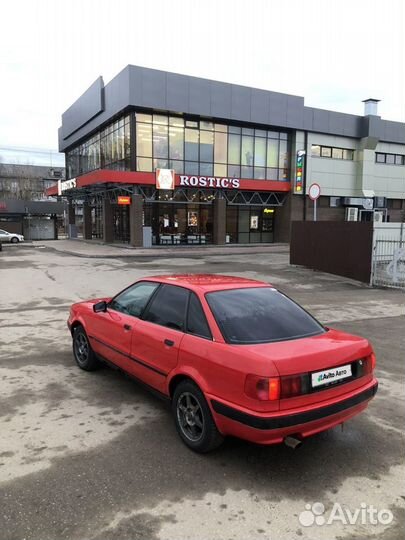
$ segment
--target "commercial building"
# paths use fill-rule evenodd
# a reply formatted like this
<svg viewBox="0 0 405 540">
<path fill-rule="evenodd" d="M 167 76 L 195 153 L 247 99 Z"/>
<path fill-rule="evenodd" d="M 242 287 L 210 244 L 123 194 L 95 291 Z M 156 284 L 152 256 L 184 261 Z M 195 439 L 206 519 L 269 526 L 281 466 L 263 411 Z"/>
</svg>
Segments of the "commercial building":
<svg viewBox="0 0 405 540">
<path fill-rule="evenodd" d="M 318 183 L 321 191 L 318 207 L 318 219 L 379 219 L 397 221 L 402 219 L 405 207 L 405 124 L 381 119 L 377 114 L 377 100 L 366 100 L 364 117 L 307 107 L 301 97 L 133 66 L 128 66 L 105 86 L 101 77 L 62 115 L 62 125 L 59 131 L 59 151 L 65 152 L 67 180 L 59 185 L 59 192 L 69 199 L 69 222 L 74 224 L 76 204 L 83 204 L 84 238 L 100 238 L 107 242 L 128 242 L 135 246 L 147 244 L 243 243 L 288 241 L 291 220 L 312 219 L 312 204 L 306 195 L 311 184 Z M 55 187 L 47 193 L 56 194 Z"/>
<path fill-rule="evenodd" d="M 60 179 L 64 179 L 65 171 L 63 167 L 55 167 L 31 165 L 0 163 L 0 229 L 24 235 L 27 240 L 37 240 L 54 239 L 58 237 L 58 231 L 64 230 L 66 207 L 64 203 L 48 199 L 45 195 L 46 189 L 56 185 Z"/>
</svg>

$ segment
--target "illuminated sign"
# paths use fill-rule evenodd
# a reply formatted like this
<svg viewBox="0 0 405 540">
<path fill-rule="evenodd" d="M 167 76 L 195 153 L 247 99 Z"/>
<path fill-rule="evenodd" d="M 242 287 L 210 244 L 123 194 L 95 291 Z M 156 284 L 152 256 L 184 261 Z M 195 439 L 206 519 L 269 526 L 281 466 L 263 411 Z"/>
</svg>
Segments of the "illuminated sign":
<svg viewBox="0 0 405 540">
<path fill-rule="evenodd" d="M 156 188 L 162 190 L 174 190 L 175 184 L 175 171 L 170 169 L 156 169 Z"/>
<path fill-rule="evenodd" d="M 296 163 L 296 168 L 294 186 L 294 194 L 303 194 L 303 172 L 305 164 L 305 150 L 301 150 L 297 152 Z"/>
<path fill-rule="evenodd" d="M 118 196 L 117 203 L 118 201 L 118 205 L 130 205 L 131 203 L 131 197 L 129 196 Z"/>
<path fill-rule="evenodd" d="M 235 189 L 239 188 L 240 184 L 240 180 L 236 178 L 211 177 L 201 176 L 194 176 L 180 175 L 180 186 L 187 187 L 205 187 L 214 188 Z"/>
<path fill-rule="evenodd" d="M 272 214 L 274 213 L 274 209 L 270 208 L 264 208 L 263 211 L 264 214 Z"/>
<path fill-rule="evenodd" d="M 67 190 L 76 188 L 77 183 L 75 178 L 72 179 L 64 181 L 58 180 L 58 196 L 61 196 L 63 192 Z"/>
</svg>

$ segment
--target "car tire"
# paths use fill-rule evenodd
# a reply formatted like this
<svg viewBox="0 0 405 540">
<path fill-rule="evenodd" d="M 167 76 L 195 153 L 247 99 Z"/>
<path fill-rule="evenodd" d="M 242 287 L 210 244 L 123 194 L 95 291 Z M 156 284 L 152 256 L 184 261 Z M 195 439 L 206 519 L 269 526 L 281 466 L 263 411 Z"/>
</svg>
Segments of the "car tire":
<svg viewBox="0 0 405 540">
<path fill-rule="evenodd" d="M 198 386 L 190 380 L 182 380 L 175 389 L 172 401 L 172 411 L 177 431 L 183 442 L 192 450 L 199 453 L 207 453 L 219 447 L 222 443 L 224 438 L 217 428 L 204 395 Z"/>
<path fill-rule="evenodd" d="M 12 242 L 10 243 L 18 243 L 19 241 L 20 240 L 16 237 L 12 237 L 10 241 Z"/>
<path fill-rule="evenodd" d="M 91 347 L 88 337 L 82 325 L 75 327 L 73 334 L 73 339 L 72 343 L 73 347 L 73 354 L 76 362 L 79 367 L 80 368 L 87 371 L 93 371 L 99 368 L 100 363 Z"/>
</svg>

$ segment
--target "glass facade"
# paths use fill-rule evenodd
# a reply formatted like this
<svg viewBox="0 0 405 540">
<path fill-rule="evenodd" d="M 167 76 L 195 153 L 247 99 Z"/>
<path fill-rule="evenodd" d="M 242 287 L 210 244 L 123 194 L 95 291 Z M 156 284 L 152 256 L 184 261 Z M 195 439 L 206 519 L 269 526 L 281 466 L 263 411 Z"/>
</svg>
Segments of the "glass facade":
<svg viewBox="0 0 405 540">
<path fill-rule="evenodd" d="M 213 218 L 213 210 L 212 205 L 200 203 L 175 203 L 177 204 L 166 203 L 162 201 L 160 204 L 146 203 L 144 209 L 144 223 L 152 227 L 152 241 L 153 245 L 185 245 L 208 244 L 212 243 Z"/>
<path fill-rule="evenodd" d="M 130 138 L 130 116 L 126 115 L 111 123 L 101 131 L 83 143 L 73 149 L 66 154 L 66 168 L 67 178 L 73 178 L 91 171 L 98 169 L 130 170 L 130 157 L 131 153 Z"/>
<path fill-rule="evenodd" d="M 289 181 L 289 145 L 288 134 L 283 132 L 241 127 L 215 123 L 208 121 L 187 120 L 183 118 L 163 115 L 136 113 L 136 167 L 137 171 L 152 172 L 157 168 L 172 168 L 179 174 L 232 177 L 265 180 Z"/>
<path fill-rule="evenodd" d="M 261 206 L 252 206 L 247 205 L 243 206 L 228 206 L 226 212 L 226 243 L 239 243 L 244 244 L 251 243 L 274 242 L 274 223 L 275 209 Z"/>
<path fill-rule="evenodd" d="M 154 172 L 156 168 L 170 168 L 180 174 L 244 178 L 262 180 L 272 180 L 289 181 L 289 138 L 286 132 L 258 129 L 222 124 L 201 120 L 193 120 L 161 114 L 147 114 L 136 112 L 135 117 L 135 141 L 131 141 L 131 118 L 129 114 L 125 115 L 111 123 L 98 133 L 68 152 L 66 156 L 67 178 L 73 178 L 97 169 L 131 170 L 131 151 L 134 155 L 136 171 Z"/>
</svg>

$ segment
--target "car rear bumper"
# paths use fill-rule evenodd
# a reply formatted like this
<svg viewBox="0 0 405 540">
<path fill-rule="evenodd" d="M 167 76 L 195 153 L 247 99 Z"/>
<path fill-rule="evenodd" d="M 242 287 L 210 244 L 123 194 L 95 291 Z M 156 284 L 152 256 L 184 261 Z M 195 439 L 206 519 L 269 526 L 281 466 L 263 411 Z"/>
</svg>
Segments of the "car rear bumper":
<svg viewBox="0 0 405 540">
<path fill-rule="evenodd" d="M 294 434 L 303 438 L 318 432 L 323 431 L 341 423 L 356 415 L 367 407 L 368 401 L 373 398 L 377 391 L 378 384 L 375 379 L 359 390 L 342 399 L 319 406 L 289 413 L 267 415 L 250 412 L 236 408 L 212 397 L 211 405 L 219 430 L 224 434 L 232 435 L 255 442 L 263 444 L 271 444 L 281 442 L 288 435 Z"/>
</svg>

